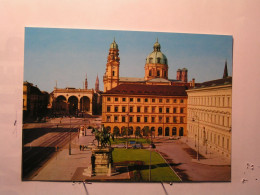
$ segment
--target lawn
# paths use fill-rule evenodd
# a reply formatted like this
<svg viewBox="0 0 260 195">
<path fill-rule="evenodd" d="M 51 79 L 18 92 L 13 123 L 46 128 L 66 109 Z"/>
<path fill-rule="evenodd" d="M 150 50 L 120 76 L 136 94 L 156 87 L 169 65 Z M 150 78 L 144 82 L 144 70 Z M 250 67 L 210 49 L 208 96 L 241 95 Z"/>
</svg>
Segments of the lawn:
<svg viewBox="0 0 260 195">
<path fill-rule="evenodd" d="M 116 162 L 129 161 L 143 161 L 145 165 L 140 168 L 141 171 L 142 181 L 149 181 L 149 170 L 150 156 L 150 152 L 149 150 L 141 149 L 123 149 L 115 148 L 113 152 L 113 160 L 116 164 Z M 177 175 L 173 172 L 164 160 L 157 152 L 152 151 L 151 158 L 151 181 L 155 181 L 159 182 L 163 181 L 164 182 L 169 181 L 167 182 L 176 181 L 180 181 L 180 180 Z"/>
</svg>

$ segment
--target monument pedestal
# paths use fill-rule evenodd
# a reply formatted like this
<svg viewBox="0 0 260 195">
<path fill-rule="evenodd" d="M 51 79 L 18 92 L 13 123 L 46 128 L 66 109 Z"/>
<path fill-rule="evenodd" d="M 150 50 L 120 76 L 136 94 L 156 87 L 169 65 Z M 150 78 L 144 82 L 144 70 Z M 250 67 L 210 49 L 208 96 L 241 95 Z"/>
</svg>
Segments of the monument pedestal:
<svg viewBox="0 0 260 195">
<path fill-rule="evenodd" d="M 96 176 L 111 176 L 114 171 L 113 164 L 112 154 L 113 148 L 102 148 L 96 147 L 92 149 L 91 166 L 86 169 L 83 174 L 90 177 L 95 175 Z"/>
</svg>

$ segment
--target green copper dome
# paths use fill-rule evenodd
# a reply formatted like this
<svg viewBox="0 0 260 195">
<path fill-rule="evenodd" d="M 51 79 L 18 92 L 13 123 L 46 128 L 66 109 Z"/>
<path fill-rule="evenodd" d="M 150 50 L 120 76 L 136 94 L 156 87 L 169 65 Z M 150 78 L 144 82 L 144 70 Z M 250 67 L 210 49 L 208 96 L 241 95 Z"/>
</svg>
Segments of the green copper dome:
<svg viewBox="0 0 260 195">
<path fill-rule="evenodd" d="M 113 49 L 118 49 L 118 46 L 116 42 L 115 41 L 115 37 L 113 43 L 110 44 L 110 48 Z"/>
<path fill-rule="evenodd" d="M 154 51 L 147 56 L 146 60 L 146 64 L 151 64 L 155 63 L 162 64 L 166 64 L 167 66 L 168 62 L 168 61 L 166 57 L 160 50 L 161 47 L 159 43 L 158 42 L 158 38 L 157 40 L 153 47 L 154 49 Z"/>
</svg>

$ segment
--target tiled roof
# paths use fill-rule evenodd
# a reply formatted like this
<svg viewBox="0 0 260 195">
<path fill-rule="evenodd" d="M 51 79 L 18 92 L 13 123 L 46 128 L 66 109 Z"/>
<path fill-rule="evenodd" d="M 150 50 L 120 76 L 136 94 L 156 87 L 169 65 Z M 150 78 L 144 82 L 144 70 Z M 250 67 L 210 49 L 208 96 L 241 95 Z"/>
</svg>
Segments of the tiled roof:
<svg viewBox="0 0 260 195">
<path fill-rule="evenodd" d="M 221 85 L 232 84 L 232 77 L 226 77 L 228 78 L 224 78 L 215 80 L 208 81 L 198 84 L 196 84 L 196 88 L 211 87 L 217 86 Z"/>
<path fill-rule="evenodd" d="M 160 85 L 148 85 L 128 84 L 122 84 L 106 92 L 104 95 L 111 94 L 118 94 L 137 95 L 147 95 L 166 96 L 187 96 L 187 94 L 185 90 L 188 88 L 184 86 L 180 86 Z"/>
</svg>

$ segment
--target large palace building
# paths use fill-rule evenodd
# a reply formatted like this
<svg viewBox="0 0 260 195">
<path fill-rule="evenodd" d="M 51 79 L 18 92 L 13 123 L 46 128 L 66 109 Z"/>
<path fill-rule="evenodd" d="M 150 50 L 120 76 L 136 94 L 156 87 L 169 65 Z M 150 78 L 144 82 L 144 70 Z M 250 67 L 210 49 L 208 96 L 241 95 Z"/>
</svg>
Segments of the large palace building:
<svg viewBox="0 0 260 195">
<path fill-rule="evenodd" d="M 144 78 L 124 77 L 119 77 L 119 70 L 120 62 L 118 45 L 114 40 L 110 47 L 107 60 L 106 71 L 103 78 L 104 84 L 104 91 L 102 105 L 102 123 L 113 132 L 117 128 L 121 133 L 124 128 L 129 128 L 129 135 L 133 134 L 137 130 L 141 130 L 146 126 L 153 131 L 155 136 L 183 136 L 187 134 L 187 121 L 186 117 L 187 113 L 187 95 L 186 90 L 195 85 L 195 79 L 188 83 L 188 71 L 186 68 L 178 69 L 176 79 L 168 79 L 168 61 L 166 56 L 161 51 L 161 47 L 157 39 L 153 47 L 153 51 L 146 57 L 145 72 Z"/>
<path fill-rule="evenodd" d="M 231 150 L 231 124 L 232 102 L 232 77 L 228 77 L 227 69 L 227 65 L 226 63 L 223 78 L 221 79 L 214 80 L 201 83 L 194 88 L 190 89 L 186 91 L 188 95 L 188 105 L 187 103 L 188 114 L 187 118 L 188 138 L 192 140 L 196 143 L 196 148 L 199 145 L 201 151 L 208 154 L 211 150 L 219 153 L 226 157 L 230 158 Z"/>
</svg>

